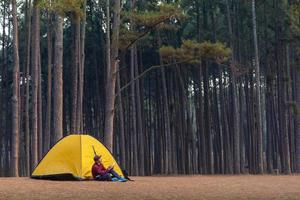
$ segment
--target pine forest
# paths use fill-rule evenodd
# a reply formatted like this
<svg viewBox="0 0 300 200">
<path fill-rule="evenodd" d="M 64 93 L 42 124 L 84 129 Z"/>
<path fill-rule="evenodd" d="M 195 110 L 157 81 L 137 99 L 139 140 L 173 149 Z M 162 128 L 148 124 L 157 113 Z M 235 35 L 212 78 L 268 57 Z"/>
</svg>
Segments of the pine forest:
<svg viewBox="0 0 300 200">
<path fill-rule="evenodd" d="M 131 175 L 145 176 L 159 174 L 269 174 L 278 173 L 287 174 L 300 172 L 300 0 L 0 0 L 0 176 L 29 176 L 42 158 L 57 141 L 70 134 L 89 134 L 103 142 L 120 164 Z"/>
</svg>

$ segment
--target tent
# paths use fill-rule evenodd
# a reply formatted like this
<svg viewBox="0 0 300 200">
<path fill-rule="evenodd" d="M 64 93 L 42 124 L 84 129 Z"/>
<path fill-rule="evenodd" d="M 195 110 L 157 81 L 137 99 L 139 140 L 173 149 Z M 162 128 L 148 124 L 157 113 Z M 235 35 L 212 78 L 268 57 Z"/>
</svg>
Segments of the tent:
<svg viewBox="0 0 300 200">
<path fill-rule="evenodd" d="M 91 136 L 87 135 L 70 135 L 65 137 L 56 143 L 49 151 L 39 163 L 32 173 L 31 178 L 43 179 L 66 180 L 84 180 L 92 178 L 91 169 L 94 162 L 93 157 L 94 159 L 95 152 L 100 156 L 102 156 L 102 162 L 105 167 L 107 167 L 114 164 L 114 169 L 120 176 L 124 177 L 121 169 L 108 149 L 100 142 L 96 139 Z"/>
</svg>

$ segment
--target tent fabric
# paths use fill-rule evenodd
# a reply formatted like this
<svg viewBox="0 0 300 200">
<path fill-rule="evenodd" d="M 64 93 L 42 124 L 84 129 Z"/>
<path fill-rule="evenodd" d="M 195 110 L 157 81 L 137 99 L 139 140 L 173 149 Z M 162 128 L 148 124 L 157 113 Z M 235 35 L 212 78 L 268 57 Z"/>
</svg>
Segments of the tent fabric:
<svg viewBox="0 0 300 200">
<path fill-rule="evenodd" d="M 88 135 L 70 135 L 57 142 L 44 157 L 37 166 L 34 170 L 31 176 L 32 178 L 47 179 L 53 179 L 68 180 L 73 179 L 82 180 L 91 179 L 92 177 L 91 169 L 94 162 L 94 149 L 98 156 L 102 156 L 102 162 L 105 168 L 111 165 L 114 165 L 114 169 L 121 177 L 125 177 L 124 176 L 121 169 L 112 155 L 109 151 L 103 144 L 93 137 Z"/>
</svg>

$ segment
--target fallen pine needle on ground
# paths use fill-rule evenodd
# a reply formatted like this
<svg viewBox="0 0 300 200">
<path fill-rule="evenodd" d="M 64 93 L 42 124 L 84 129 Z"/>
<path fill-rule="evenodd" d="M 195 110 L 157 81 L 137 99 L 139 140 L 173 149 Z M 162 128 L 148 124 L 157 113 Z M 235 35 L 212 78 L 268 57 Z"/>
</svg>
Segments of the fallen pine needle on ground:
<svg viewBox="0 0 300 200">
<path fill-rule="evenodd" d="M 277 176 L 265 175 L 217 176 L 206 176 L 197 175 L 193 176 L 162 176 L 140 177 L 131 177 L 136 181 L 130 181 L 125 183 L 115 182 L 79 181 L 58 181 L 36 180 L 28 178 L 0 178 L 0 200 L 51 200 L 70 199 L 74 200 L 93 199 L 110 200 L 114 199 L 123 200 L 139 200 L 148 199 L 154 200 L 158 199 L 187 200 L 209 200 L 220 199 L 224 200 L 237 199 L 257 199 L 261 200 L 276 199 L 293 200 L 300 199 L 300 175 Z"/>
</svg>

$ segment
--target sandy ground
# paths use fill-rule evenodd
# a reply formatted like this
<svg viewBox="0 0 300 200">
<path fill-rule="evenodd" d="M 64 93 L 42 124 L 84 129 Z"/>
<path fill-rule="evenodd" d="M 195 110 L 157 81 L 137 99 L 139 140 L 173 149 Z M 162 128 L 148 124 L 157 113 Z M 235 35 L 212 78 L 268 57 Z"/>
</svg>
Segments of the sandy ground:
<svg viewBox="0 0 300 200">
<path fill-rule="evenodd" d="M 244 176 L 180 176 L 166 177 L 162 176 L 148 177 L 133 177 L 134 182 L 118 183 L 120 182 L 72 181 L 51 181 L 35 180 L 27 178 L 0 178 L 0 200 L 22 200 L 26 199 L 35 200 L 58 200 L 62 199 L 66 200 L 97 199 L 106 200 L 110 199 L 131 200 L 155 199 L 190 200 L 202 200 L 220 199 L 224 200 L 233 199 L 258 199 L 263 200 L 274 199 L 289 200 L 300 199 L 300 175 L 282 176 L 254 176 L 246 175 Z"/>
</svg>

